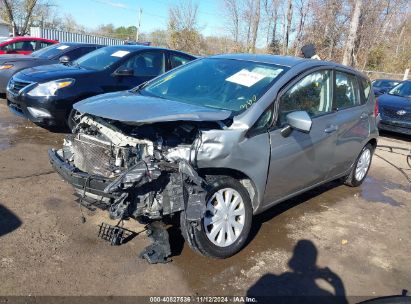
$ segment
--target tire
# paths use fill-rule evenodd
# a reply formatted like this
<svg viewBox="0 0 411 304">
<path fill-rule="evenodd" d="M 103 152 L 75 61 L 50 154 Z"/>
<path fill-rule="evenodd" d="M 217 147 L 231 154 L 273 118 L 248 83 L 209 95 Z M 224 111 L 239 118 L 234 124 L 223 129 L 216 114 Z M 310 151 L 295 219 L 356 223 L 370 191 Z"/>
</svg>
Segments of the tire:
<svg viewBox="0 0 411 304">
<path fill-rule="evenodd" d="M 180 221 L 182 234 L 186 241 L 193 250 L 198 253 L 205 256 L 220 259 L 229 257 L 240 251 L 245 244 L 249 235 L 253 216 L 251 202 L 248 192 L 242 184 L 237 180 L 231 177 L 225 176 L 213 177 L 209 182 L 210 188 L 206 199 L 207 209 L 205 216 L 201 221 L 201 228 L 191 226 L 186 220 L 184 212 L 181 212 Z M 230 209 L 226 214 L 224 206 L 228 200 L 234 209 Z M 211 220 L 217 220 L 217 226 L 211 225 Z M 218 201 L 217 196 L 221 198 Z M 229 196 L 231 192 L 233 196 Z M 219 212 L 222 215 L 218 216 Z"/>
<path fill-rule="evenodd" d="M 357 187 L 361 185 L 367 175 L 370 168 L 373 154 L 374 150 L 373 146 L 371 144 L 367 144 L 361 151 L 354 164 L 349 174 L 344 180 L 344 184 L 345 184 L 351 187 Z"/>
<path fill-rule="evenodd" d="M 70 131 L 72 131 L 77 124 L 78 123 L 75 118 L 77 111 L 78 110 L 72 109 L 71 110 L 67 119 L 67 120 L 66 124 Z"/>
</svg>

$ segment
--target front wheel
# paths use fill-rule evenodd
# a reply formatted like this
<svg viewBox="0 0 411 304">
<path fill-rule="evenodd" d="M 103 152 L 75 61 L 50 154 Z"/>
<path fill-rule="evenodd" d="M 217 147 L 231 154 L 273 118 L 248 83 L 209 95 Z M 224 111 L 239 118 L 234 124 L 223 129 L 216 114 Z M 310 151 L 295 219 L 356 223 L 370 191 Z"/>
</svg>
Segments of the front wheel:
<svg viewBox="0 0 411 304">
<path fill-rule="evenodd" d="M 76 127 L 79 122 L 80 117 L 81 117 L 80 113 L 76 110 L 72 108 L 67 119 L 67 126 L 70 130 L 71 131 Z"/>
<path fill-rule="evenodd" d="M 374 150 L 373 146 L 371 144 L 367 144 L 362 150 L 349 174 L 345 179 L 344 183 L 349 186 L 354 187 L 361 185 L 365 178 L 368 172 L 371 165 L 371 162 Z"/>
<path fill-rule="evenodd" d="M 206 202 L 206 212 L 201 222 L 201 227 L 193 227 L 186 221 L 184 212 L 181 213 L 181 229 L 184 237 L 191 248 L 197 252 L 203 255 L 215 258 L 226 258 L 235 254 L 245 245 L 250 231 L 252 219 L 252 212 L 251 201 L 248 192 L 242 184 L 237 180 L 231 177 L 221 177 L 219 176 L 210 181 L 210 187 Z"/>
</svg>

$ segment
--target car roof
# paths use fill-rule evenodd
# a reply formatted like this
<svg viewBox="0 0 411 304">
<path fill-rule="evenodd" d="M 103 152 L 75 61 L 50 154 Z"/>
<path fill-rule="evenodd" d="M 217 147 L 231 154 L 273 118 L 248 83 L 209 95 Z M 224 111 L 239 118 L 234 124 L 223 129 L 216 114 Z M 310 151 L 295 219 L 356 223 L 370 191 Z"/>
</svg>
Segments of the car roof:
<svg viewBox="0 0 411 304">
<path fill-rule="evenodd" d="M 58 45 L 76 46 L 105 46 L 103 45 L 93 43 L 89 43 L 73 42 L 59 42 Z"/>
<path fill-rule="evenodd" d="M 393 79 L 382 78 L 378 78 L 373 80 L 374 81 L 388 81 L 401 82 L 401 80 Z"/>
<path fill-rule="evenodd" d="M 196 56 L 180 51 L 171 49 L 150 46 L 140 45 L 114 45 L 112 46 L 106 46 L 108 47 L 115 48 L 132 52 L 143 50 L 159 50 L 170 51 L 179 53 L 194 57 Z"/>
<path fill-rule="evenodd" d="M 262 54 L 247 54 L 240 53 L 236 54 L 227 54 L 215 55 L 208 58 L 216 58 L 229 59 L 249 61 L 264 63 L 280 65 L 284 66 L 291 67 L 306 60 L 307 59 L 297 57 L 287 56 L 274 55 Z"/>
<path fill-rule="evenodd" d="M 44 38 L 35 37 L 25 36 L 18 36 L 16 37 L 8 37 L 11 39 L 8 41 L 28 40 L 26 39 L 35 40 L 40 40 L 53 41 L 57 41 L 55 40 Z"/>
</svg>

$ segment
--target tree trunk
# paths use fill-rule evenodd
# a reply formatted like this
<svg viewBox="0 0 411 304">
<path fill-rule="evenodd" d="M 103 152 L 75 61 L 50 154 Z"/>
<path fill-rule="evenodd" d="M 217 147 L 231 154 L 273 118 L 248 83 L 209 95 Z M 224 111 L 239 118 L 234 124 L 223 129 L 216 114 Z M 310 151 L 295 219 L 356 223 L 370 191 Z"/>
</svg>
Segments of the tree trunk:
<svg viewBox="0 0 411 304">
<path fill-rule="evenodd" d="M 19 36 L 19 30 L 14 18 L 12 7 L 8 0 L 3 0 L 5 7 L 6 14 L 9 22 L 11 24 L 12 28 L 13 35 Z"/>
<path fill-rule="evenodd" d="M 292 19 L 292 0 L 288 0 L 287 7 L 287 14 L 286 12 L 287 23 L 284 29 L 284 33 L 283 50 L 283 54 L 286 55 L 288 54 L 288 48 L 290 31 Z"/>
<path fill-rule="evenodd" d="M 255 53 L 255 49 L 258 32 L 259 25 L 260 21 L 260 0 L 255 0 L 255 5 L 252 6 L 255 7 L 255 12 L 253 15 L 252 35 L 252 39 L 251 50 L 252 53 Z"/>
<path fill-rule="evenodd" d="M 355 55 L 354 53 L 355 49 L 355 43 L 357 39 L 357 32 L 359 27 L 359 23 L 361 15 L 362 4 L 363 0 L 356 0 L 354 10 L 350 24 L 349 34 L 347 39 L 342 62 L 345 65 L 354 65 L 354 61 Z"/>
</svg>

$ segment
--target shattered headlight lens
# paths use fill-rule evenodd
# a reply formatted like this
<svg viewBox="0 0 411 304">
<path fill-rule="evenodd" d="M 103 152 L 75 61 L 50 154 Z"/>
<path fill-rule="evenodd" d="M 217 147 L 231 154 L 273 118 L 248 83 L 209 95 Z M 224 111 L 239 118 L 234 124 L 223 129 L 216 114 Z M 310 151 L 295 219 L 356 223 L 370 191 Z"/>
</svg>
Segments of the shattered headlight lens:
<svg viewBox="0 0 411 304">
<path fill-rule="evenodd" d="M 57 80 L 39 84 L 30 91 L 27 94 L 31 96 L 55 96 L 58 90 L 72 85 L 75 81 L 74 79 L 60 79 L 62 80 Z"/>
</svg>

